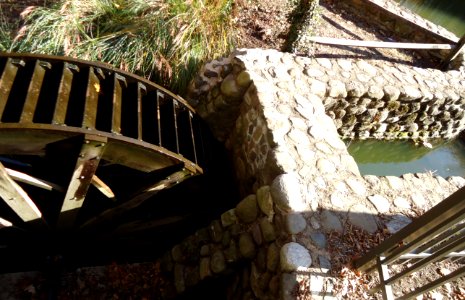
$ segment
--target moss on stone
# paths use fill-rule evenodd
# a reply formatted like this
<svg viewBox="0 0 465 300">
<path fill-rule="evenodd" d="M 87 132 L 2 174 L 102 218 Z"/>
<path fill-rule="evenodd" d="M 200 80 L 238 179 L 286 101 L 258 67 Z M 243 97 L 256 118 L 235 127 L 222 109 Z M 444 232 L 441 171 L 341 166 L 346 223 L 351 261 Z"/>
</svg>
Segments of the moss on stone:
<svg viewBox="0 0 465 300">
<path fill-rule="evenodd" d="M 394 111 L 398 109 L 399 109 L 400 105 L 400 102 L 396 101 L 392 101 L 394 100 L 390 101 L 389 101 L 386 107 L 389 111 Z"/>
</svg>

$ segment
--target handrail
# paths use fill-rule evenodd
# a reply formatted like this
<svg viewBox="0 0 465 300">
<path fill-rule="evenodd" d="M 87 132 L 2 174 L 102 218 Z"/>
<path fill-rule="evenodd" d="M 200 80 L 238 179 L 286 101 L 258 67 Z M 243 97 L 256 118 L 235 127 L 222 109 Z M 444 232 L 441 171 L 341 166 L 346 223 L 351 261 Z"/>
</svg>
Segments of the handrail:
<svg viewBox="0 0 465 300">
<path fill-rule="evenodd" d="M 465 257 L 465 232 L 462 225 L 465 220 L 465 187 L 463 187 L 438 204 L 423 215 L 380 244 L 366 255 L 354 262 L 354 266 L 360 271 L 371 272 L 378 269 L 381 283 L 370 291 L 373 293 L 382 289 L 384 299 L 394 299 L 390 287 L 393 283 L 414 272 L 446 257 Z M 405 259 L 416 259 L 415 263 L 405 270 L 391 276 L 386 271 L 389 265 Z M 439 280 L 434 284 L 430 284 L 419 289 L 419 291 L 426 292 L 447 281 Z M 461 267 L 449 281 L 464 273 L 465 267 Z M 412 293 L 400 299 L 405 299 L 413 297 L 419 293 Z"/>
</svg>

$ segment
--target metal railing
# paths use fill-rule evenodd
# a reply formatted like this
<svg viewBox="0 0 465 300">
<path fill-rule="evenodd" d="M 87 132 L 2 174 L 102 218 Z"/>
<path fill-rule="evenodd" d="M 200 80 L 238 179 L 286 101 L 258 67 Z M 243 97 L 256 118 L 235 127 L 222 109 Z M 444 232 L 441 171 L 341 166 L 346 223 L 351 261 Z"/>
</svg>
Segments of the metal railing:
<svg viewBox="0 0 465 300">
<path fill-rule="evenodd" d="M 355 266 L 359 271 L 370 272 L 377 271 L 380 279 L 380 284 L 371 290 L 372 294 L 381 290 L 384 299 L 394 299 L 392 285 L 407 276 L 429 266 L 434 263 L 449 259 L 457 260 L 460 267 L 448 274 L 415 289 L 411 292 L 395 299 L 410 299 L 427 292 L 465 275 L 465 266 L 462 261 L 465 256 L 465 186 L 447 198 L 417 219 L 386 240 L 366 255 L 354 262 Z M 402 264 L 406 267 L 397 273 L 390 275 L 389 265 Z"/>
</svg>

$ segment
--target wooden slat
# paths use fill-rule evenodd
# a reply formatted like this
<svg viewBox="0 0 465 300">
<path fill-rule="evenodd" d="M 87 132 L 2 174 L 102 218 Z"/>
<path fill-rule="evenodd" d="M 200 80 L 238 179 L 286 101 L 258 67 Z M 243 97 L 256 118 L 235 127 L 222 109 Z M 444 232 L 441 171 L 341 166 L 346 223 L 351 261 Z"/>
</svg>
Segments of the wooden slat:
<svg viewBox="0 0 465 300">
<path fill-rule="evenodd" d="M 84 113 L 82 127 L 89 129 L 95 129 L 98 104 L 98 100 L 100 91 L 101 90 L 100 81 L 95 71 L 103 75 L 100 69 L 95 69 L 91 66 L 89 69 L 89 75 L 86 94 Z"/>
<path fill-rule="evenodd" d="M 56 105 L 53 118 L 52 123 L 61 125 L 65 124 L 66 115 L 68 107 L 68 104 L 70 96 L 72 83 L 74 75 L 73 71 L 79 72 L 79 68 L 75 65 L 64 62 L 63 71 L 58 92 Z"/>
<path fill-rule="evenodd" d="M 195 164 L 198 164 L 197 154 L 196 149 L 196 145 L 194 131 L 192 122 L 193 116 L 192 112 L 190 111 L 188 112 L 189 126 L 191 134 L 191 138 L 193 147 L 194 160 Z"/>
<path fill-rule="evenodd" d="M 121 117 L 122 97 L 122 84 L 127 85 L 126 81 L 124 77 L 116 73 L 114 73 L 114 83 L 113 96 L 112 119 L 112 132 L 117 134 L 121 134 Z"/>
<path fill-rule="evenodd" d="M 14 225 L 11 222 L 2 218 L 0 218 L 0 229 L 3 228 L 7 227 L 11 227 Z"/>
<path fill-rule="evenodd" d="M 83 204 L 87 194 L 88 189 L 92 182 L 93 177 L 98 167 L 101 158 L 105 149 L 107 141 L 106 138 L 90 135 L 86 135 L 69 184 L 64 200 L 58 222 L 58 228 L 63 229 L 70 228 L 74 223 L 79 211 Z"/>
<path fill-rule="evenodd" d="M 34 177 L 24 173 L 18 171 L 5 168 L 9 176 L 13 179 L 17 181 L 21 182 L 34 186 L 47 190 L 51 191 L 54 190 L 60 191 L 64 191 L 64 189 L 60 186 L 50 182 Z"/>
<path fill-rule="evenodd" d="M 380 285 L 382 289 L 383 299 L 384 300 L 394 300 L 392 289 L 392 287 L 390 284 L 386 284 L 386 282 L 389 278 L 389 271 L 387 265 L 385 265 L 381 264 L 382 257 L 378 258 L 377 263 L 378 271 L 380 279 Z"/>
<path fill-rule="evenodd" d="M 9 58 L 8 59 L 1 77 L 0 80 L 0 120 L 1 120 L 12 86 L 16 77 L 19 66 L 25 66 L 25 62 L 21 60 Z"/>
<path fill-rule="evenodd" d="M 431 282 L 425 285 L 418 288 L 416 288 L 411 292 L 405 295 L 398 298 L 396 299 L 401 300 L 413 299 L 417 296 L 428 292 L 447 283 L 452 281 L 465 275 L 465 266 L 464 266 L 460 268 Z"/>
<path fill-rule="evenodd" d="M 29 86 L 27 94 L 22 113 L 20 119 L 20 123 L 32 123 L 40 94 L 41 89 L 44 77 L 46 72 L 46 68 L 51 70 L 51 64 L 47 62 L 43 62 L 39 60 L 37 60 L 35 65 L 33 74 Z"/>
<path fill-rule="evenodd" d="M 95 175 L 94 175 L 91 182 L 93 186 L 94 186 L 103 194 L 108 198 L 114 200 L 115 200 L 115 196 L 113 192 L 109 186 L 98 177 Z"/>
<path fill-rule="evenodd" d="M 161 148 L 162 146 L 162 136 L 161 131 L 162 133 L 161 124 L 161 114 L 160 107 L 161 103 L 159 102 L 163 101 L 160 99 L 164 99 L 165 95 L 161 92 L 157 90 L 156 95 L 156 106 L 157 110 L 156 115 L 157 113 L 158 132 L 159 143 L 158 144 Z"/>
<path fill-rule="evenodd" d="M 42 214 L 38 208 L 25 191 L 9 176 L 7 171 L 5 167 L 0 162 L 0 196 L 7 205 L 25 222 L 34 220 L 42 218 Z"/>
<path fill-rule="evenodd" d="M 142 96 L 146 94 L 147 93 L 147 89 L 145 85 L 139 82 L 138 84 L 137 99 L 137 108 L 138 118 L 137 116 L 138 124 L 138 139 L 141 140 L 142 140 Z"/>
<path fill-rule="evenodd" d="M 176 150 L 178 154 L 180 153 L 179 144 L 178 124 L 177 119 L 177 115 L 178 103 L 176 99 L 171 100 L 173 101 L 172 106 L 173 104 L 173 115 L 175 134 L 176 146 Z"/>
</svg>

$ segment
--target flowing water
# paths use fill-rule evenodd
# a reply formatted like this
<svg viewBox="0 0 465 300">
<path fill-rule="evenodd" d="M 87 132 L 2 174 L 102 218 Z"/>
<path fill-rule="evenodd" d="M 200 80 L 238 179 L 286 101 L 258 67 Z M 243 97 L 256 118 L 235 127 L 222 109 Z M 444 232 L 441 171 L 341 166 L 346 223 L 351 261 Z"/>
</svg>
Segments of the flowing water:
<svg viewBox="0 0 465 300">
<path fill-rule="evenodd" d="M 415 146 L 412 142 L 404 141 L 391 141 L 369 140 L 346 142 L 349 144 L 348 151 L 354 158 L 358 165 L 362 175 L 376 175 L 380 176 L 391 175 L 398 176 L 407 173 L 425 172 L 430 171 L 436 174 L 444 177 L 453 176 L 460 176 L 465 177 L 465 143 L 458 139 L 444 143 L 434 144 L 432 149 L 421 146 Z"/>
<path fill-rule="evenodd" d="M 459 37 L 463 36 L 465 33 L 465 0 L 397 0 L 401 5 L 409 9 L 413 12 L 434 23 L 442 26 L 455 34 Z"/>
</svg>

